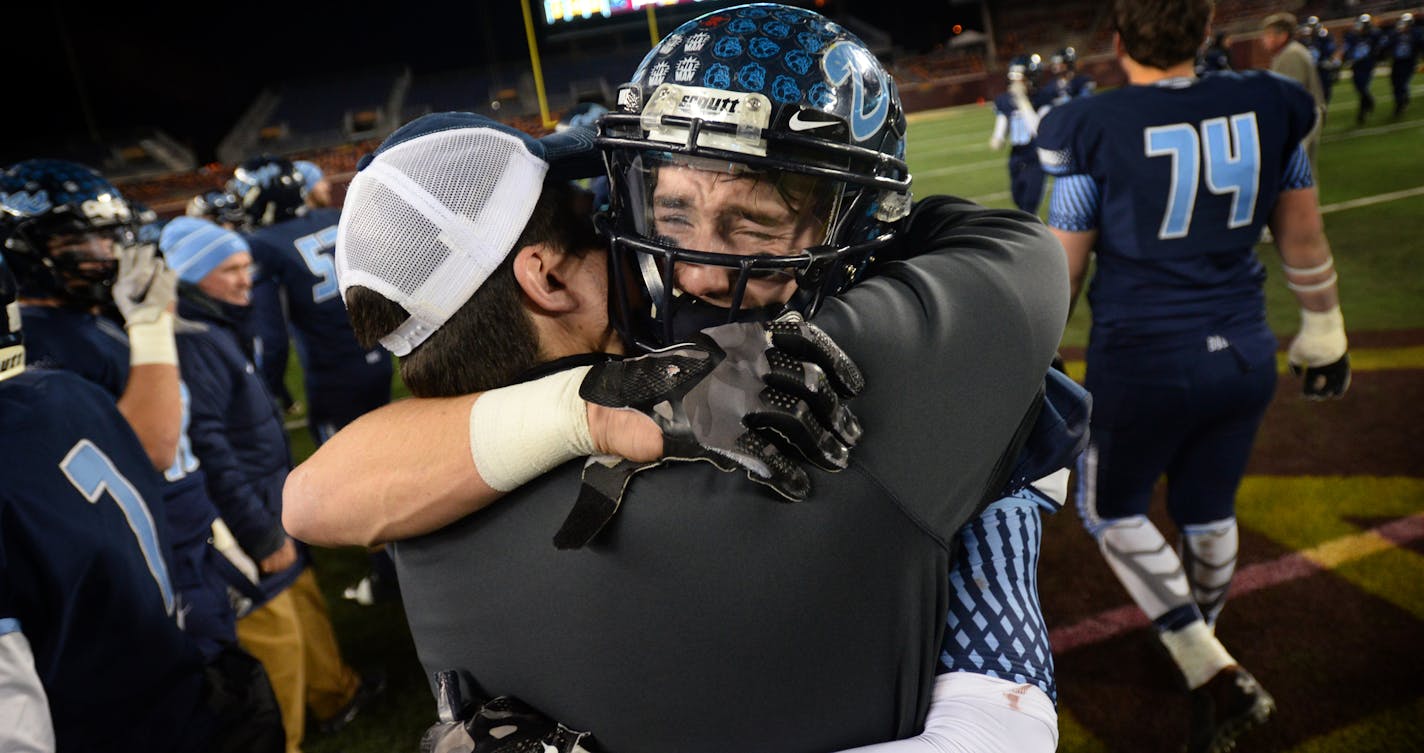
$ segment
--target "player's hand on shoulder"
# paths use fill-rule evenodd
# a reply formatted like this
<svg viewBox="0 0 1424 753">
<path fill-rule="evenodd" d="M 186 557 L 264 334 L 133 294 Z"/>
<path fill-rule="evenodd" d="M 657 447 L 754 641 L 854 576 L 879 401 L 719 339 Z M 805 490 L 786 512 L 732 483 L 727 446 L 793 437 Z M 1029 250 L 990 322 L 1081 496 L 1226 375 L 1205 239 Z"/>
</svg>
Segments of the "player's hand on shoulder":
<svg viewBox="0 0 1424 753">
<path fill-rule="evenodd" d="M 689 341 L 638 357 L 594 365 L 581 385 L 580 394 L 589 403 L 632 411 L 649 418 L 661 434 L 663 458 L 708 460 L 728 471 L 739 466 L 754 480 L 769 486 L 788 499 L 801 500 L 809 493 L 809 476 L 792 458 L 799 458 L 827 470 L 840 470 L 848 465 L 850 449 L 861 439 L 861 425 L 844 402 L 863 389 L 863 377 L 854 363 L 823 331 L 793 314 L 768 322 L 727 324 L 705 330 Z M 647 453 L 646 433 L 617 440 L 636 444 L 623 450 Z M 590 423 L 597 445 L 600 430 Z"/>
</svg>

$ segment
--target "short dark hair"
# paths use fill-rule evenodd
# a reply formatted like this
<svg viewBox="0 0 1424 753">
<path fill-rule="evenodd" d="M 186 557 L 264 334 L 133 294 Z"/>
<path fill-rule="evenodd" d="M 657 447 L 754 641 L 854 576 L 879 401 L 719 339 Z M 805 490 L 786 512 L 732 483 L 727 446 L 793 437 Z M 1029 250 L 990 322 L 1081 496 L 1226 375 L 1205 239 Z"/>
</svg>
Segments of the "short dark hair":
<svg viewBox="0 0 1424 753">
<path fill-rule="evenodd" d="M 1113 24 L 1128 55 L 1138 63 L 1158 69 L 1166 69 L 1194 59 L 1198 50 L 1204 42 L 1214 10 L 1214 0 L 1113 0 Z"/>
<path fill-rule="evenodd" d="M 522 291 L 514 274 L 513 261 L 519 249 L 541 243 L 580 257 L 592 249 L 604 246 L 581 202 L 580 190 L 564 180 L 548 180 L 525 228 L 506 258 L 462 307 L 426 341 L 399 360 L 402 380 L 416 397 L 449 397 L 506 386 L 540 363 L 540 346 L 533 323 L 523 305 Z M 353 286 L 346 292 L 345 301 L 355 335 L 363 347 L 371 348 L 410 316 L 402 306 L 365 287 Z"/>
</svg>

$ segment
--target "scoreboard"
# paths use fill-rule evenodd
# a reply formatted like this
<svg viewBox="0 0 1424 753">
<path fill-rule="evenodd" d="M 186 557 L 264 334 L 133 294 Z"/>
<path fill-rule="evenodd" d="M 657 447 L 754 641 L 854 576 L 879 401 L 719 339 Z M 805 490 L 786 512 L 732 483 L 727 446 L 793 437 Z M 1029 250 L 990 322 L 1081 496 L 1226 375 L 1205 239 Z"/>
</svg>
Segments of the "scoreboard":
<svg viewBox="0 0 1424 753">
<path fill-rule="evenodd" d="M 597 18 L 607 18 L 644 11 L 649 6 L 659 7 L 685 5 L 693 5 L 707 0 L 543 0 L 544 22 L 550 26 L 556 26 L 562 23 Z"/>
</svg>

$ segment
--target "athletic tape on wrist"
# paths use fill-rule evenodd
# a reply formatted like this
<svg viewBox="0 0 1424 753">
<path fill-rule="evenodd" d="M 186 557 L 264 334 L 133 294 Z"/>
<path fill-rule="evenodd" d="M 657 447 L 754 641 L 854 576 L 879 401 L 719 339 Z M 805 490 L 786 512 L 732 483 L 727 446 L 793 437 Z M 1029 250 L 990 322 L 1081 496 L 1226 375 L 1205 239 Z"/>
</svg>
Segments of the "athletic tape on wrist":
<svg viewBox="0 0 1424 753">
<path fill-rule="evenodd" d="M 154 322 L 130 324 L 127 328 L 130 352 L 130 366 L 150 364 L 176 365 L 178 360 L 174 335 L 174 318 L 172 314 L 165 311 Z"/>
<path fill-rule="evenodd" d="M 1288 288 L 1293 291 L 1303 293 L 1316 292 L 1327 289 L 1335 285 L 1338 280 L 1338 275 L 1332 271 L 1330 276 L 1324 280 L 1316 283 L 1308 284 L 1298 284 L 1288 279 L 1286 283 Z"/>
<path fill-rule="evenodd" d="M 1300 310 L 1301 323 L 1299 332 L 1289 348 L 1289 354 L 1293 362 L 1315 367 L 1327 365 L 1339 360 L 1347 352 L 1348 344 L 1341 311 L 1338 305 L 1327 311 L 1317 312 L 1304 309 Z"/>
<path fill-rule="evenodd" d="M 537 380 L 486 392 L 477 399 L 471 409 L 469 419 L 471 455 L 479 475 L 492 488 L 499 491 L 510 491 L 569 460 L 593 454 L 595 450 L 588 426 L 586 404 L 579 396 L 579 386 L 591 367 L 586 366 L 560 372 Z"/>
<path fill-rule="evenodd" d="M 1303 276 L 1319 274 L 1325 272 L 1333 267 L 1333 256 L 1330 256 L 1321 264 L 1314 267 L 1306 268 L 1298 268 L 1282 263 L 1282 269 L 1289 275 L 1294 275 Z"/>
</svg>

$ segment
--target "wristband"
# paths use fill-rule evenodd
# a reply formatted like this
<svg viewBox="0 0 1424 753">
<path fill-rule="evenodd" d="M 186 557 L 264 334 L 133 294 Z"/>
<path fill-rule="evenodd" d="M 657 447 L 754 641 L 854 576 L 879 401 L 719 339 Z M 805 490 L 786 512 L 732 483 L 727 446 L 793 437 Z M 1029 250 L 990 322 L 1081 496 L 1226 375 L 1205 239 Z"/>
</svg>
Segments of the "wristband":
<svg viewBox="0 0 1424 753">
<path fill-rule="evenodd" d="M 471 456 L 477 471 L 486 484 L 498 491 L 507 492 L 572 459 L 596 453 L 588 427 L 586 402 L 579 396 L 579 387 L 591 367 L 585 366 L 564 371 L 533 381 L 489 391 L 477 398 L 470 411 L 469 424 Z"/>
<path fill-rule="evenodd" d="M 178 360 L 174 335 L 174 318 L 172 314 L 165 311 L 153 322 L 129 324 L 127 328 L 130 352 L 130 366 L 153 364 L 176 365 Z"/>
</svg>

